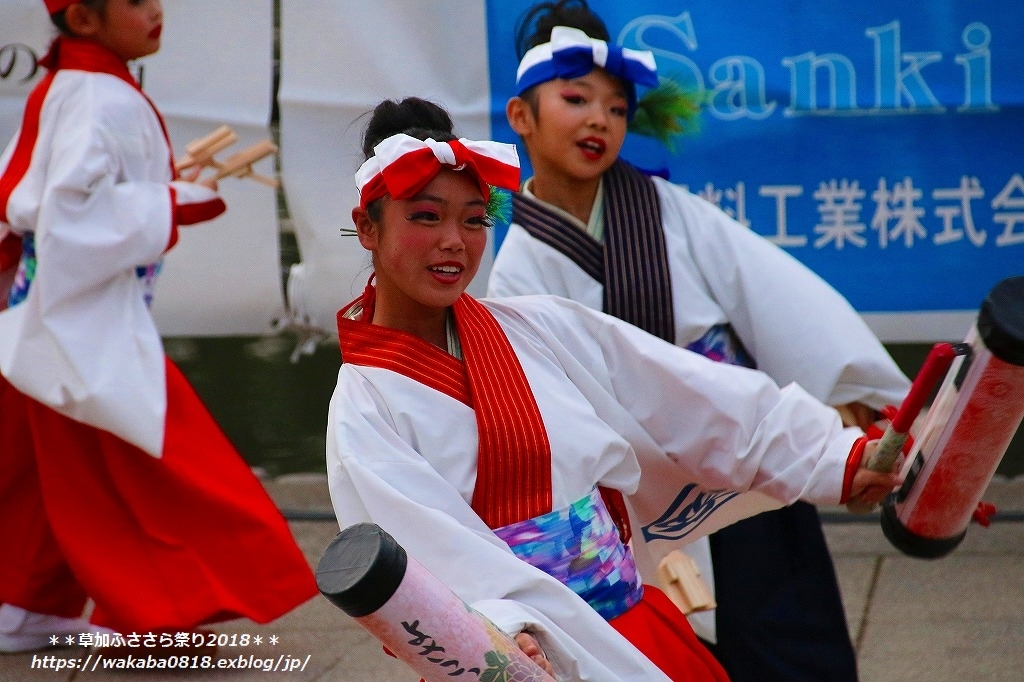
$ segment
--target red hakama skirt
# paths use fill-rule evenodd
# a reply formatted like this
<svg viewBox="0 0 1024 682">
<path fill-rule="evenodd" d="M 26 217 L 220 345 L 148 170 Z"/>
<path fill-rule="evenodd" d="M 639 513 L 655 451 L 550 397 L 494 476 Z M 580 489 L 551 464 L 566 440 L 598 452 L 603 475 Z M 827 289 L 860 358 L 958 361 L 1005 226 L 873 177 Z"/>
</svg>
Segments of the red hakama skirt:
<svg viewBox="0 0 1024 682">
<path fill-rule="evenodd" d="M 96 602 L 91 621 L 123 633 L 191 630 L 200 625 L 242 617 L 261 623 L 275 619 L 318 593 L 312 571 L 279 511 L 174 363 L 166 361 L 168 402 L 163 457 L 157 459 L 105 431 L 77 422 L 22 394 L 0 376 L 0 542 L 0 601 L 35 612 L 66 617 L 81 616 L 87 597 Z"/>
<path fill-rule="evenodd" d="M 642 600 L 629 610 L 608 622 L 675 682 L 729 682 L 725 671 L 706 647 L 699 641 L 686 618 L 660 589 L 645 584 Z"/>
</svg>

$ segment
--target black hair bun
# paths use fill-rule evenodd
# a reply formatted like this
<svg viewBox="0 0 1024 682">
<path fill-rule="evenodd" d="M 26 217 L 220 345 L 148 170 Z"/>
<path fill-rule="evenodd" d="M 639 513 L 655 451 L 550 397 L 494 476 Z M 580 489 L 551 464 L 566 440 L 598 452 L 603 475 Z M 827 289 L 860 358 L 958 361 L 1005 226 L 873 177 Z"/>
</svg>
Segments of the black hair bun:
<svg viewBox="0 0 1024 682">
<path fill-rule="evenodd" d="M 373 155 L 373 148 L 383 140 L 396 134 L 403 133 L 422 139 L 432 138 L 441 141 L 455 139 L 453 122 L 446 110 L 433 102 L 416 97 L 409 97 L 400 101 L 386 100 L 376 106 L 364 133 L 362 150 L 366 159 Z"/>
</svg>

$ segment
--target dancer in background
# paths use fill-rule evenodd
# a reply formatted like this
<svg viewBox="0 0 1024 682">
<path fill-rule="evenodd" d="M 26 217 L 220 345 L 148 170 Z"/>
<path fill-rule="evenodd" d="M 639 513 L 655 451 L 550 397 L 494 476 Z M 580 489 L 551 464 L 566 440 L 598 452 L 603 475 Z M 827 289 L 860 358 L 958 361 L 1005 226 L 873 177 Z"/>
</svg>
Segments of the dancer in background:
<svg viewBox="0 0 1024 682">
<path fill-rule="evenodd" d="M 148 306 L 162 254 L 176 243 L 179 227 L 212 220 L 226 209 L 214 186 L 177 180 L 170 145 L 161 116 L 131 76 L 126 62 L 158 51 L 163 22 L 161 0 L 46 0 L 45 5 L 60 33 L 42 63 L 49 71 L 29 96 L 21 129 L 0 159 L 0 252 L 8 262 L 21 244 L 16 277 L 4 296 L 10 306 L 0 313 L 0 519 L 0 651 L 13 652 L 49 647 L 51 637 L 85 633 L 98 626 L 125 633 L 190 631 L 198 625 L 242 617 L 267 623 L 317 594 L 311 570 L 278 510 L 176 367 L 166 357 Z M 90 624 L 80 619 L 88 598 L 95 602 Z"/>
<path fill-rule="evenodd" d="M 448 113 L 431 103 L 413 98 L 377 105 L 364 135 L 364 161 L 356 176 L 361 201 L 351 214 L 360 243 L 371 253 L 374 273 L 363 294 L 338 314 L 342 364 L 328 416 L 327 465 L 332 500 L 340 525 L 375 522 L 472 607 L 483 613 L 566 680 L 726 680 L 726 673 L 696 637 L 685 618 L 659 589 L 639 582 L 633 552 L 656 552 L 641 532 L 632 536 L 622 500 L 637 510 L 656 492 L 672 497 L 695 481 L 713 490 L 757 491 L 786 503 L 802 498 L 831 503 L 880 499 L 896 485 L 896 477 L 858 468 L 868 442 L 860 428 L 843 428 L 837 414 L 794 384 L 781 389 L 761 372 L 716 362 L 672 345 L 632 325 L 557 296 L 532 296 L 477 301 L 464 293 L 479 265 L 500 200 L 499 187 L 518 187 L 518 158 L 512 145 L 456 139 Z"/>
<path fill-rule="evenodd" d="M 506 107 L 509 123 L 520 136 L 535 172 L 514 198 L 512 223 L 490 273 L 488 296 L 553 293 L 614 315 L 675 344 L 722 361 L 761 369 L 781 385 L 796 381 L 813 396 L 840 409 L 850 423 L 865 428 L 878 418 L 878 408 L 902 402 L 910 383 L 847 301 L 823 280 L 779 248 L 728 217 L 715 206 L 660 178 L 648 178 L 618 157 L 629 125 L 637 120 L 677 122 L 675 114 L 696 109 L 684 100 L 666 116 L 638 96 L 637 88 L 660 86 L 653 55 L 612 46 L 603 21 L 583 0 L 562 0 L 535 5 L 524 17 L 517 36 L 520 61 L 516 93 Z M 711 648 L 736 681 L 857 680 L 856 663 L 835 574 L 815 507 L 802 502 L 737 523 L 709 537 L 717 611 L 690 617 L 701 636 L 717 644 Z M 708 541 L 697 542 L 687 550 L 710 574 Z M 661 82 L 660 94 L 671 91 L 672 82 Z"/>
</svg>

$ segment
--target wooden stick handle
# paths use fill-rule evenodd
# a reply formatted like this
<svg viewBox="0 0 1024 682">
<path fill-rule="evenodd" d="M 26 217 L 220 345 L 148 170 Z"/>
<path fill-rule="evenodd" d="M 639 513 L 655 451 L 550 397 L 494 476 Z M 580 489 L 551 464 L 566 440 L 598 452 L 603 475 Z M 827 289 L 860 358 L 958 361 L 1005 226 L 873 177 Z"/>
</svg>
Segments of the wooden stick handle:
<svg viewBox="0 0 1024 682">
<path fill-rule="evenodd" d="M 237 142 L 237 136 L 231 128 L 224 125 L 209 134 L 186 145 L 186 155 L 176 162 L 175 167 L 179 172 L 193 166 L 198 165 L 219 167 L 219 164 L 212 158 L 215 154 Z"/>
<path fill-rule="evenodd" d="M 252 164 L 266 157 L 278 152 L 278 147 L 269 140 L 263 140 L 233 155 L 221 163 L 215 178 L 219 179 L 230 176 L 243 177 L 250 175 L 256 175 L 251 168 Z"/>
<path fill-rule="evenodd" d="M 922 409 L 933 388 L 945 376 L 956 356 L 956 351 L 950 343 L 940 343 L 934 345 L 914 380 L 907 396 L 881 438 L 874 452 L 866 463 L 866 467 L 877 472 L 886 473 L 892 472 L 903 448 L 909 439 L 910 428 Z M 854 501 L 846 505 L 853 513 L 864 514 L 873 510 L 873 506 Z"/>
<path fill-rule="evenodd" d="M 663 591 L 682 613 L 687 614 L 716 608 L 716 603 L 695 562 L 690 556 L 678 550 L 673 550 L 664 557 L 657 570 L 657 577 Z"/>
</svg>

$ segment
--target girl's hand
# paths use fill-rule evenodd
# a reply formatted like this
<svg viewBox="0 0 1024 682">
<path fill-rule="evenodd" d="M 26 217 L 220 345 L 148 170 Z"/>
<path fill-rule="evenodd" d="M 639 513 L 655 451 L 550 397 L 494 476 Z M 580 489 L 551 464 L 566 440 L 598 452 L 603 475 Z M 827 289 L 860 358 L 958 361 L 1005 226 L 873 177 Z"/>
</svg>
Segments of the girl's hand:
<svg viewBox="0 0 1024 682">
<path fill-rule="evenodd" d="M 206 168 L 200 165 L 193 168 L 181 174 L 180 179 L 186 182 L 195 183 L 208 188 L 214 191 L 218 191 L 218 180 L 213 176 L 199 181 L 199 177 Z"/>
<path fill-rule="evenodd" d="M 547 659 L 535 637 L 531 634 L 525 631 L 515 635 L 515 640 L 521 650 L 546 672 L 554 678 L 554 670 L 551 662 Z"/>
<path fill-rule="evenodd" d="M 181 174 L 181 180 L 188 182 L 196 182 L 205 168 L 201 165 L 197 165 Z"/>
<path fill-rule="evenodd" d="M 834 407 L 840 414 L 844 426 L 857 426 L 866 431 L 879 417 L 878 412 L 864 404 L 858 402 L 854 402 Z"/>
<path fill-rule="evenodd" d="M 211 177 L 198 182 L 201 185 L 207 187 L 212 190 L 216 192 L 218 191 L 218 181 L 215 177 Z"/>
<path fill-rule="evenodd" d="M 866 444 L 859 468 L 854 475 L 849 498 L 846 502 L 848 508 L 857 513 L 866 513 L 880 503 L 896 488 L 903 483 L 900 474 L 891 472 L 877 472 L 867 468 L 867 464 L 878 445 L 879 440 L 872 440 Z M 896 467 L 898 472 L 899 466 L 899 460 Z"/>
</svg>

